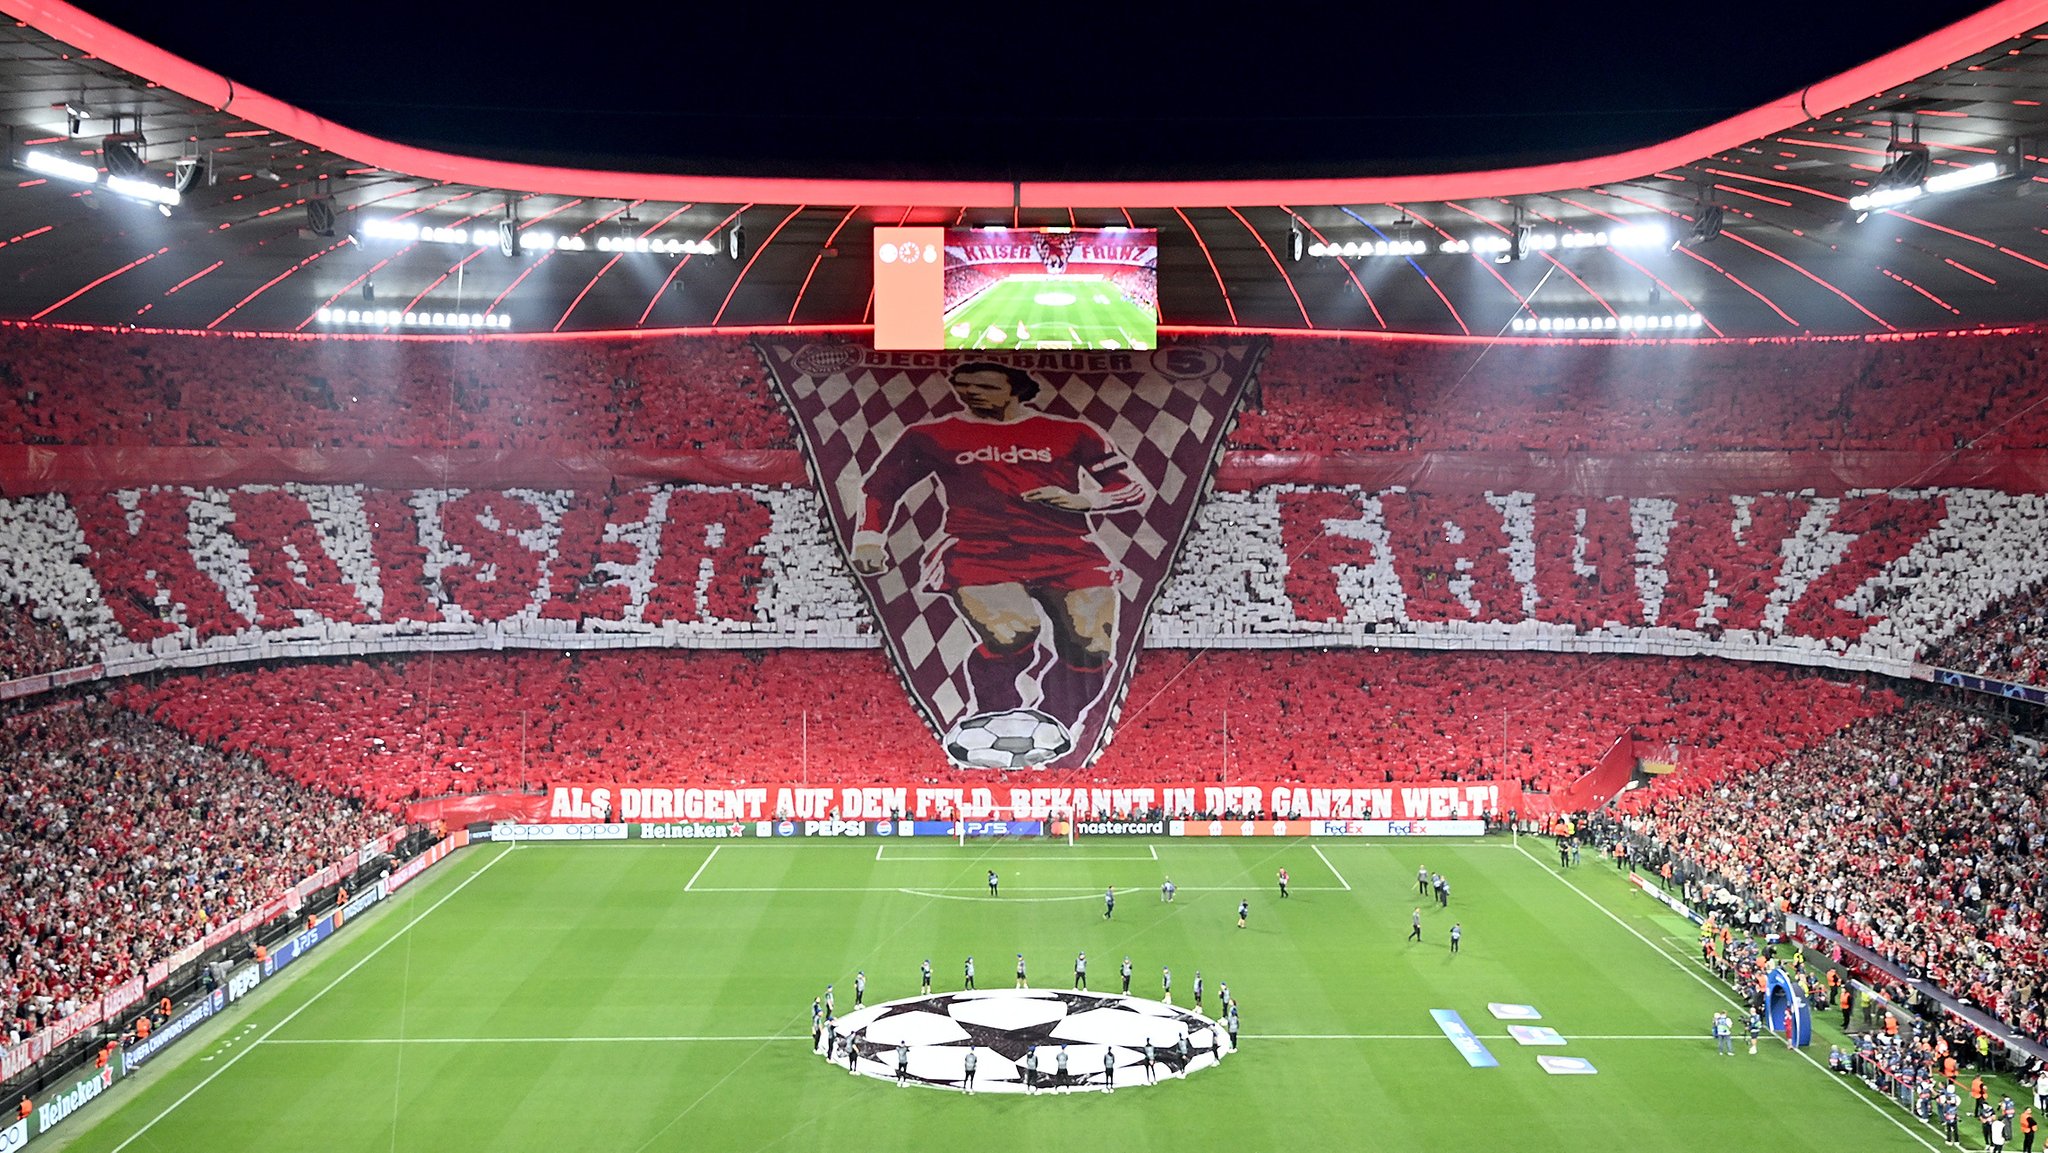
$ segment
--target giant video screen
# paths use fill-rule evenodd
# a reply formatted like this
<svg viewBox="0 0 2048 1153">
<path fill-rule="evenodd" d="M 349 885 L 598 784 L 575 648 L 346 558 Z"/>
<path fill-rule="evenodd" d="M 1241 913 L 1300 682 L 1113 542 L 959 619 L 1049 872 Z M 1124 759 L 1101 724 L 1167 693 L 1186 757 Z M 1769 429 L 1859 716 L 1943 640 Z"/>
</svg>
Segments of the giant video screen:
<svg viewBox="0 0 2048 1153">
<path fill-rule="evenodd" d="M 943 348 L 948 349 L 1151 349 L 1157 345 L 1157 231 L 1149 228 L 948 228 L 943 243 Z"/>
</svg>

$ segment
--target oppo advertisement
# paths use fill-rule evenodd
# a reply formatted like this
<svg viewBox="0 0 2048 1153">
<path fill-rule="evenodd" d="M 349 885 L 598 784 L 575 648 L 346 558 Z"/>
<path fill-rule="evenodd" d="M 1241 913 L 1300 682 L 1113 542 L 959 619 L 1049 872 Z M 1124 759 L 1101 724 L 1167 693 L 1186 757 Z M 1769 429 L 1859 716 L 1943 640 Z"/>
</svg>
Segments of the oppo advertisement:
<svg viewBox="0 0 2048 1153">
<path fill-rule="evenodd" d="M 876 347 L 885 351 L 1033 349 L 1139 350 L 1157 347 L 1157 234 L 1155 229 L 1042 229 L 903 227 L 875 229 Z"/>
</svg>

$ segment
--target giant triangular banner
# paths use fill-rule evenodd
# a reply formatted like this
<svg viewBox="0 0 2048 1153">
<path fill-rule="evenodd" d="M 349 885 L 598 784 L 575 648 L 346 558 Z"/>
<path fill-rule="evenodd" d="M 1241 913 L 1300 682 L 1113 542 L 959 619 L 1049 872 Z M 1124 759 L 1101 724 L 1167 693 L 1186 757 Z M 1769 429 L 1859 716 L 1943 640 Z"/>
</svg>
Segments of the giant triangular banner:
<svg viewBox="0 0 2048 1153">
<path fill-rule="evenodd" d="M 856 571 L 892 659 L 914 702 L 957 763 L 990 767 L 1076 768 L 1092 762 L 1114 730 L 1147 616 L 1165 582 L 1265 348 L 1264 343 L 1171 344 L 1153 351 L 881 353 L 853 343 L 762 340 L 759 348 L 796 428 L 833 537 Z M 1042 713 L 1059 728 L 1031 722 Z"/>
</svg>

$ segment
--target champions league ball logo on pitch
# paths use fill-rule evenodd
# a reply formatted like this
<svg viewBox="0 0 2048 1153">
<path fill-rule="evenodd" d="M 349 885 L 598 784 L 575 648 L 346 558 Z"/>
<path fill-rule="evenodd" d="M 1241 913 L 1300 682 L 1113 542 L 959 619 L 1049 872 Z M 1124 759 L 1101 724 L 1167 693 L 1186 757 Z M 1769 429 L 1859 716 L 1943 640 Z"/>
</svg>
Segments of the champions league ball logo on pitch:
<svg viewBox="0 0 2048 1153">
<path fill-rule="evenodd" d="M 838 1067 L 863 1076 L 897 1080 L 899 1053 L 905 1057 L 904 1082 L 946 1089 L 1009 1093 L 1141 1087 L 1166 1077 L 1181 1076 L 1216 1065 L 1230 1050 L 1221 1028 L 1200 1014 L 1152 1001 L 1116 994 L 1021 989 L 960 992 L 902 999 L 861 1009 L 836 1020 L 835 1045 L 825 1055 Z M 1145 1068 L 1144 1047 L 1150 1041 L 1155 1059 L 1150 1077 Z M 976 1060 L 971 1085 L 966 1070 L 970 1051 Z M 1067 1058 L 1063 1076 L 1057 1059 L 1063 1050 Z"/>
</svg>

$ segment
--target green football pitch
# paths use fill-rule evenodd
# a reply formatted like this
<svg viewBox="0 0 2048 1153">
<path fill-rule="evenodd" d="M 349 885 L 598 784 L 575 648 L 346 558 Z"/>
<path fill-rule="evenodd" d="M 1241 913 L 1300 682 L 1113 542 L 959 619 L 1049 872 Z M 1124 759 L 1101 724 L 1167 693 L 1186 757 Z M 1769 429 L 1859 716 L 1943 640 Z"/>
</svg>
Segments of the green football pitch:
<svg viewBox="0 0 2048 1153">
<path fill-rule="evenodd" d="M 1766 1037 L 1757 1055 L 1718 1056 L 1706 1026 L 1727 995 L 1691 962 L 1691 929 L 1602 866 L 1560 872 L 1538 842 L 1481 841 L 955 842 L 869 840 L 476 846 L 435 870 L 46 1139 L 77 1151 L 639 1153 L 651 1150 L 1459 1150 L 1934 1150 L 1939 1136 L 1894 1106 Z M 870 1003 L 916 993 L 919 960 L 931 958 L 939 991 L 958 989 L 963 957 L 977 956 L 983 987 L 1011 985 L 1012 954 L 1027 953 L 1036 983 L 1062 989 L 1083 949 L 1097 989 L 1113 985 L 1116 961 L 1134 959 L 1134 994 L 1158 995 L 1160 967 L 1171 966 L 1182 998 L 1197 968 L 1214 990 L 1226 981 L 1242 1007 L 1243 1041 L 1220 1065 L 1150 1087 L 1030 1097 L 908 1087 L 834 1070 L 810 1049 L 810 1002 L 831 982 L 846 1013 L 856 969 L 868 973 Z M 1529 1003 L 1569 1041 L 1564 1048 L 1521 1048 L 1488 1012 L 1488 1002 Z M 1430 1009 L 1456 1009 L 1501 1062 L 1472 1069 L 1433 1024 Z M 1425 907 L 1424 942 L 1405 941 L 1422 864 L 1452 880 L 1452 908 Z M 1547 1075 L 1537 1053 L 1585 1057 L 1596 1075 Z M 1121 896 L 1113 920 L 1104 920 L 1101 893 L 1113 884 Z M 1294 895 L 1283 902 L 1271 882 L 1285 865 Z M 1446 948 L 1454 919 L 1465 928 L 1461 955 Z M 985 869 L 1001 871 L 1002 896 L 987 895 Z M 1157 896 L 1166 875 L 1179 887 L 1171 905 Z M 1249 927 L 1237 928 L 1238 900 L 1251 901 Z"/>
<path fill-rule="evenodd" d="M 945 317 L 947 349 L 1144 349 L 1156 346 L 1156 319 L 1151 309 L 1128 300 L 1109 280 L 1094 276 L 1009 278 L 995 284 Z"/>
</svg>

